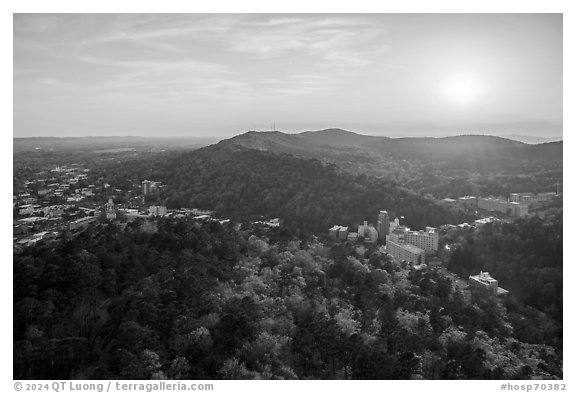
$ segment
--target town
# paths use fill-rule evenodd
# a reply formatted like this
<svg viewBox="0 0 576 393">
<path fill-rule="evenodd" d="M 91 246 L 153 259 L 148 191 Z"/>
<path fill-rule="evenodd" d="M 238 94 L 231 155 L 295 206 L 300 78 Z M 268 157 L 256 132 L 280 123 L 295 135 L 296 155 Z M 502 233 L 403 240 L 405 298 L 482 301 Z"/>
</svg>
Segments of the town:
<svg viewBox="0 0 576 393">
<path fill-rule="evenodd" d="M 76 233 L 98 222 L 128 222 L 138 219 L 153 219 L 157 217 L 193 217 L 198 220 L 215 220 L 223 224 L 231 220 L 212 218 L 213 211 L 195 208 L 170 209 L 158 203 L 158 192 L 167 187 L 160 182 L 145 179 L 126 190 L 115 188 L 103 178 L 92 178 L 90 170 L 78 164 L 69 164 L 36 173 L 35 179 L 27 179 L 24 183 L 25 191 L 13 196 L 13 248 L 15 252 L 41 241 L 56 240 L 63 232 Z M 438 228 L 427 227 L 423 230 L 414 231 L 400 223 L 401 217 L 391 220 L 387 211 L 382 210 L 378 216 L 376 227 L 366 221 L 357 226 L 356 233 L 347 227 L 336 225 L 329 229 L 329 236 L 336 240 L 380 244 L 385 252 L 396 260 L 419 269 L 427 266 L 436 267 L 441 265 L 441 260 L 437 257 L 439 232 L 455 228 L 473 228 L 488 223 L 505 221 L 512 217 L 526 217 L 532 209 L 544 207 L 560 195 L 558 189 L 555 193 L 511 193 L 509 199 L 486 197 L 463 196 L 457 199 L 444 198 L 441 203 L 459 206 L 463 208 L 495 213 L 500 217 L 484 215 L 472 224 L 464 223 L 457 225 L 446 224 Z M 255 221 L 252 223 L 272 227 L 280 227 L 281 219 L 275 218 L 268 221 Z"/>
<path fill-rule="evenodd" d="M 72 164 L 65 166 L 58 166 L 50 170 L 39 172 L 36 179 L 24 181 L 25 191 L 13 196 L 13 248 L 15 252 L 41 241 L 56 240 L 63 232 L 76 233 L 96 223 L 125 221 L 129 222 L 139 218 L 146 219 L 157 217 L 177 217 L 192 216 L 199 220 L 211 220 L 213 211 L 194 208 L 186 208 L 169 210 L 164 206 L 150 202 L 164 186 L 159 182 L 144 180 L 139 184 L 134 184 L 131 190 L 124 190 L 113 187 L 102 179 L 90 179 L 90 170 L 78 164 Z M 230 220 L 217 220 L 223 224 Z M 122 202 L 116 204 L 114 200 Z"/>
<path fill-rule="evenodd" d="M 367 244 L 380 244 L 382 252 L 389 256 L 402 267 L 417 270 L 430 268 L 441 269 L 443 265 L 442 259 L 438 257 L 439 237 L 440 231 L 468 228 L 474 229 L 489 223 L 497 223 L 510 221 L 510 217 L 525 217 L 529 215 L 529 210 L 546 207 L 548 203 L 555 200 L 560 194 L 557 185 L 557 191 L 535 194 L 530 192 L 522 193 L 511 193 L 509 199 L 489 197 L 464 196 L 457 199 L 444 198 L 441 202 L 447 204 L 455 204 L 470 209 L 478 209 L 483 212 L 497 213 L 504 218 L 488 216 L 475 220 L 473 224 L 463 223 L 458 225 L 446 224 L 438 228 L 428 226 L 423 230 L 414 231 L 399 222 L 402 217 L 391 220 L 388 211 L 382 209 L 379 213 L 376 226 L 365 221 L 357 226 L 357 231 L 353 232 L 348 226 L 334 225 L 328 232 L 330 239 L 337 241 L 361 242 Z M 498 281 L 487 272 L 481 272 L 476 275 L 469 275 L 466 291 L 479 289 L 498 297 L 507 297 L 510 292 L 498 286 Z M 533 214 L 540 216 L 545 215 L 545 211 L 541 210 Z M 454 281 L 460 281 L 456 276 L 450 275 Z M 450 251 L 451 245 L 446 244 L 445 249 Z"/>
</svg>

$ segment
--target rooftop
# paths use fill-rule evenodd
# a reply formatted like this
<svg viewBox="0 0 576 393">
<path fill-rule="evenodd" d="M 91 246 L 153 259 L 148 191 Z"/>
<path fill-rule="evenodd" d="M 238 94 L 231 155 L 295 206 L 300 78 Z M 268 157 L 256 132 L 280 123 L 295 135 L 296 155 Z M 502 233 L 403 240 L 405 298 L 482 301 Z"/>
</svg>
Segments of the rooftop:
<svg viewBox="0 0 576 393">
<path fill-rule="evenodd" d="M 390 241 L 388 242 L 396 245 L 408 251 L 416 254 L 420 253 L 424 253 L 425 251 L 418 247 L 414 246 L 410 244 L 399 244 L 392 241 Z"/>
<path fill-rule="evenodd" d="M 477 275 L 471 276 L 468 278 L 475 280 L 486 283 L 490 283 L 497 282 L 497 280 L 491 277 L 489 273 L 487 272 L 481 272 Z"/>
</svg>

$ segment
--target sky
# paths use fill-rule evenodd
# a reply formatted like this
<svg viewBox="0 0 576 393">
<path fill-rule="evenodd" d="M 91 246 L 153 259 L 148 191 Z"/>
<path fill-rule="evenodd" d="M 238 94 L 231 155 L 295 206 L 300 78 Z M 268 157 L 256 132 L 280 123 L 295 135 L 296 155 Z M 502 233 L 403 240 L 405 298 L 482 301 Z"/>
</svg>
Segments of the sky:
<svg viewBox="0 0 576 393">
<path fill-rule="evenodd" d="M 251 130 L 277 129 L 286 133 L 337 127 L 364 134 L 395 136 L 440 136 L 473 133 L 500 135 L 562 136 L 562 14 L 276 14 L 14 14 L 13 41 L 14 137 L 47 136 L 109 136 L 113 135 L 227 137 Z"/>
</svg>

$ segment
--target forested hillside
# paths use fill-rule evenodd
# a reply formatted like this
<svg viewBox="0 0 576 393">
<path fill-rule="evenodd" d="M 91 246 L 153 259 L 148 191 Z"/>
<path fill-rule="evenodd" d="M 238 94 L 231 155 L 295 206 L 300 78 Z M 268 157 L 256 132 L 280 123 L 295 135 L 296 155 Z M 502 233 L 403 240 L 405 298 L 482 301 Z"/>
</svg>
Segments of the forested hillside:
<svg viewBox="0 0 576 393">
<path fill-rule="evenodd" d="M 512 292 L 517 299 L 541 310 L 557 320 L 562 322 L 563 298 L 563 232 L 562 211 L 557 215 L 545 220 L 533 217 L 502 224 L 488 224 L 477 230 L 461 234 L 450 240 L 456 242 L 447 267 L 465 277 L 481 270 L 488 271 L 499 280 L 499 284 Z"/>
<path fill-rule="evenodd" d="M 163 195 L 169 207 L 198 206 L 214 209 L 223 216 L 239 219 L 261 217 L 282 217 L 286 225 L 312 231 L 325 231 L 334 224 L 351 225 L 366 220 L 374 222 L 379 210 L 385 209 L 404 216 L 406 224 L 416 228 L 462 222 L 470 218 L 457 208 L 451 210 L 433 200 L 424 198 L 389 181 L 363 176 L 355 176 L 340 170 L 335 165 L 325 165 L 318 161 L 241 148 L 229 149 L 206 148 L 199 151 L 182 155 L 165 165 L 165 170 L 158 171 L 157 178 L 169 186 Z"/>
<path fill-rule="evenodd" d="M 523 323 L 545 331 L 547 336 L 557 335 L 551 327 L 540 327 L 538 317 L 523 313 L 522 308 L 508 310 L 492 298 L 479 296 L 470 301 L 437 271 L 406 271 L 373 248 L 350 245 L 324 245 L 313 240 L 303 243 L 283 237 L 280 232 L 240 232 L 213 222 L 200 225 L 189 219 L 161 219 L 154 225 L 129 224 L 125 231 L 114 225 L 93 228 L 71 239 L 65 238 L 54 244 L 34 247 L 14 256 L 14 379 L 335 379 L 495 379 L 562 378 L 561 346 L 549 346 L 534 336 L 523 342 L 519 333 Z"/>
<path fill-rule="evenodd" d="M 507 195 L 511 192 L 532 191 L 536 192 L 553 191 L 557 181 L 562 181 L 562 167 L 563 145 L 562 141 L 533 145 L 489 135 L 468 135 L 440 138 L 392 138 L 362 135 L 338 129 L 294 134 L 286 134 L 279 132 L 249 132 L 221 142 L 220 145 L 241 147 L 313 158 L 337 165 L 340 169 L 357 174 L 366 174 L 394 181 L 422 194 L 430 193 L 438 198 L 472 195 Z"/>
</svg>

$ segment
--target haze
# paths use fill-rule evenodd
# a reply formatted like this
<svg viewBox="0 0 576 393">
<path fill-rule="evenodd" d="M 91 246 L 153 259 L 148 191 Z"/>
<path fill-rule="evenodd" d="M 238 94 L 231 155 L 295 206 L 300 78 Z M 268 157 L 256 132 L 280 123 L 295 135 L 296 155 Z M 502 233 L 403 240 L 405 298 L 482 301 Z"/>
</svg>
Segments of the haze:
<svg viewBox="0 0 576 393">
<path fill-rule="evenodd" d="M 439 136 L 470 133 L 501 135 L 518 134 L 549 137 L 562 135 L 562 14 L 120 14 L 14 14 L 14 136 L 107 136 L 114 135 L 211 137 L 235 135 L 244 131 L 277 129 L 292 132 L 338 127 L 366 134 L 394 136 Z"/>
</svg>

